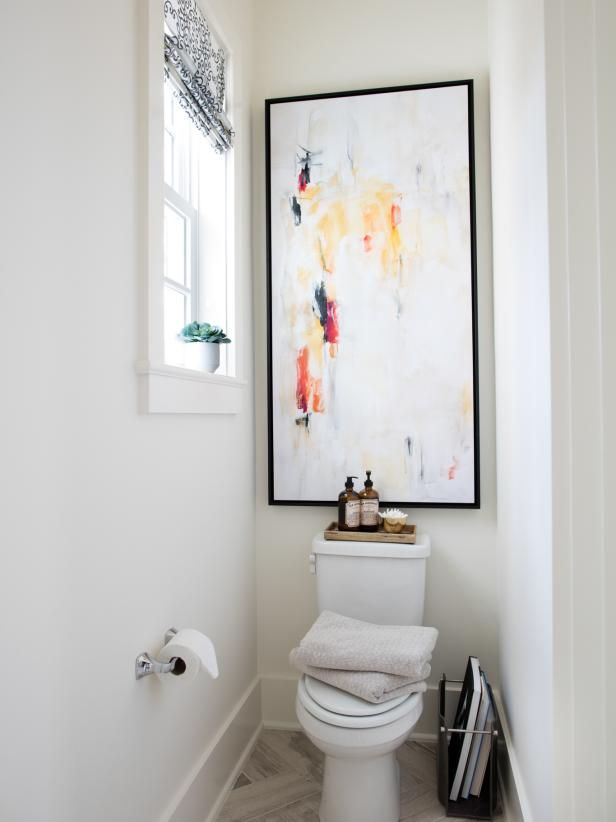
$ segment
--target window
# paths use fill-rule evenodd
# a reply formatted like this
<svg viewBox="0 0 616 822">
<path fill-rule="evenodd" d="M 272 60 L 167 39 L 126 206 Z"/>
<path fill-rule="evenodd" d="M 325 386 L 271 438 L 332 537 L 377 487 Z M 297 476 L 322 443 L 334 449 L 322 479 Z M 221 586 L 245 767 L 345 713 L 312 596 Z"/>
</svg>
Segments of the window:
<svg viewBox="0 0 616 822">
<path fill-rule="evenodd" d="M 164 80 L 164 256 L 163 279 L 164 329 L 164 360 L 168 365 L 185 366 L 185 345 L 178 338 L 178 333 L 184 325 L 194 320 L 205 321 L 229 331 L 232 321 L 227 305 L 227 274 L 228 270 L 226 250 L 227 180 L 227 154 L 216 152 L 210 141 L 196 127 L 174 93 L 171 80 Z M 233 359 L 229 345 L 221 347 L 221 364 L 217 373 L 228 374 L 233 372 Z"/>
<path fill-rule="evenodd" d="M 234 153 L 230 150 L 235 135 L 226 113 L 226 74 L 229 58 L 228 48 L 215 38 L 196 0 L 145 0 L 143 20 L 147 46 L 143 53 L 147 92 L 144 101 L 147 118 L 143 156 L 147 184 L 143 191 L 144 233 L 143 273 L 138 371 L 140 409 L 145 412 L 180 413 L 236 413 L 241 409 L 244 380 L 237 377 L 240 368 L 234 318 L 238 310 L 233 265 L 238 249 L 234 226 L 238 207 L 233 196 Z M 233 343 L 221 346 L 221 364 L 214 375 L 187 367 L 184 361 L 186 346 L 176 336 L 183 326 L 194 319 L 223 327 Z M 244 138 L 241 152 L 248 149 Z"/>
</svg>

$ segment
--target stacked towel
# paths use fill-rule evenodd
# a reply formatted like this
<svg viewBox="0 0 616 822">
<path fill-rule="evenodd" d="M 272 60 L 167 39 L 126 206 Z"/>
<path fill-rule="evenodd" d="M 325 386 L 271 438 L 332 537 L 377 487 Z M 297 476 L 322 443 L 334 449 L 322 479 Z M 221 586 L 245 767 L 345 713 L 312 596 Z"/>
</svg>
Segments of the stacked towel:
<svg viewBox="0 0 616 822">
<path fill-rule="evenodd" d="M 430 674 L 429 662 L 438 636 L 437 629 L 419 626 L 390 626 L 376 625 L 347 617 L 324 610 L 300 643 L 291 653 L 290 660 L 300 671 L 373 703 L 379 703 L 398 696 L 426 689 L 425 680 Z"/>
<path fill-rule="evenodd" d="M 290 659 L 293 665 L 305 674 L 359 697 L 369 702 L 377 704 L 409 693 L 425 691 L 427 687 L 425 681 L 410 681 L 405 677 L 369 671 L 349 672 L 351 671 L 322 668 L 306 665 L 296 659 L 295 652 L 300 649 L 295 649 L 291 653 Z"/>
</svg>

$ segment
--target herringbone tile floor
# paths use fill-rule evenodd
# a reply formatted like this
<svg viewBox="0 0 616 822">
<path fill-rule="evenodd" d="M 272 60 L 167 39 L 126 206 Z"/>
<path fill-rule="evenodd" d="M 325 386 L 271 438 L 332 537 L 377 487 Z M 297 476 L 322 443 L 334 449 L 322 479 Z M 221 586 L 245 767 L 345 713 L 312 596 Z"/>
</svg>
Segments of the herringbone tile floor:
<svg viewBox="0 0 616 822">
<path fill-rule="evenodd" d="M 217 822 L 318 822 L 323 756 L 301 732 L 264 730 L 261 735 L 254 751 L 246 765 L 220 814 Z M 445 818 L 444 810 L 437 797 L 436 780 L 435 746 L 428 743 L 406 742 L 398 752 L 401 782 L 401 820 L 416 822 L 434 822 Z"/>
</svg>

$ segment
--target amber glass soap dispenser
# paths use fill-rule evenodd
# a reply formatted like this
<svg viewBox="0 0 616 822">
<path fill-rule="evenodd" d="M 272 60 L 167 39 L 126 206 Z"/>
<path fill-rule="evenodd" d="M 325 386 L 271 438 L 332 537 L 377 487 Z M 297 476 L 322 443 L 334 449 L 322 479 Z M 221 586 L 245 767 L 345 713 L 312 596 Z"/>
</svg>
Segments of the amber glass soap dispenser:
<svg viewBox="0 0 616 822">
<path fill-rule="evenodd" d="M 358 494 L 354 490 L 353 479 L 358 478 L 353 476 L 347 476 L 344 490 L 339 494 L 338 501 L 338 526 L 339 530 L 350 531 L 359 530 L 360 524 L 360 499 Z"/>
<path fill-rule="evenodd" d="M 378 526 L 379 494 L 373 487 L 373 483 L 371 479 L 371 471 L 368 469 L 366 479 L 364 483 L 364 489 L 359 493 L 360 505 L 360 530 L 367 532 L 377 532 Z"/>
</svg>

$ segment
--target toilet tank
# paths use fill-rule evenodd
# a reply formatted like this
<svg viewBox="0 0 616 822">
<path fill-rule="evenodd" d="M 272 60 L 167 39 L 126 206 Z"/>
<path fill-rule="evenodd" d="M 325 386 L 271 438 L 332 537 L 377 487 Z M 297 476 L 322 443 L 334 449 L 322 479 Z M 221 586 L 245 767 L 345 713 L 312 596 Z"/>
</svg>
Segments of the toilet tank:
<svg viewBox="0 0 616 822">
<path fill-rule="evenodd" d="M 329 610 L 351 617 L 378 624 L 401 625 L 423 625 L 426 559 L 430 554 L 430 541 L 428 535 L 418 535 L 416 545 L 372 542 L 325 540 L 321 532 L 314 539 L 312 544 L 311 567 L 316 576 L 317 600 L 319 612 Z"/>
</svg>

